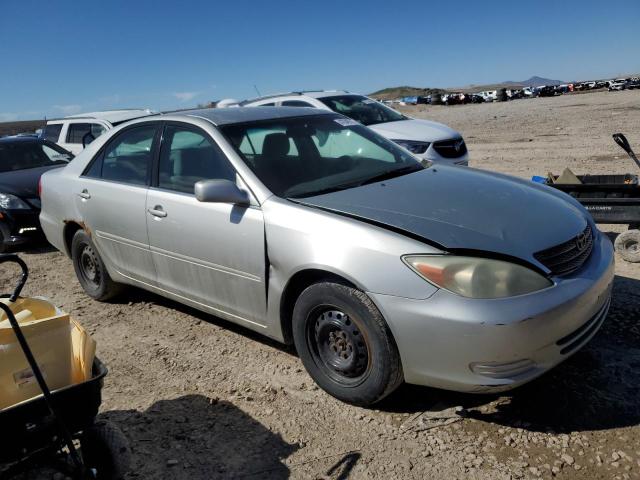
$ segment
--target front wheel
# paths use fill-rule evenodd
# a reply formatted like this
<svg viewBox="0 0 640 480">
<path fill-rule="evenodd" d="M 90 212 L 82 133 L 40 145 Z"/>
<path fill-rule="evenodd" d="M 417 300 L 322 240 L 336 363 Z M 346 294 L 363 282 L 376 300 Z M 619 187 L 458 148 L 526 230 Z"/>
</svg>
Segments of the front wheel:
<svg viewBox="0 0 640 480">
<path fill-rule="evenodd" d="M 73 237 L 71 248 L 72 259 L 77 278 L 86 293 L 91 297 L 99 301 L 105 301 L 117 295 L 121 291 L 121 286 L 112 280 L 93 242 L 88 234 L 83 230 L 78 230 Z"/>
<path fill-rule="evenodd" d="M 396 389 L 404 381 L 400 358 L 396 344 L 384 319 L 369 297 L 365 293 L 342 284 L 325 282 L 312 285 L 302 292 L 295 305 L 293 313 L 293 333 L 296 349 L 308 373 L 321 388 L 331 395 L 341 400 L 355 405 L 368 406 L 382 399 Z"/>
</svg>

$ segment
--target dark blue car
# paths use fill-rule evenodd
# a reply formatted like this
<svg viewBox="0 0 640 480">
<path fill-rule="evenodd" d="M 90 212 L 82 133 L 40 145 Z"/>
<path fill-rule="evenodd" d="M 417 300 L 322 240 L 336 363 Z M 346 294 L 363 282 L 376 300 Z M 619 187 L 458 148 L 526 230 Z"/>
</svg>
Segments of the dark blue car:
<svg viewBox="0 0 640 480">
<path fill-rule="evenodd" d="M 35 239 L 42 238 L 42 234 L 39 222 L 40 202 L 38 191 L 38 185 L 40 177 L 46 171 L 66 165 L 74 157 L 70 152 L 47 140 L 33 136 L 13 136 L 0 138 L 0 252 L 4 252 L 14 246 L 21 245 Z"/>
</svg>

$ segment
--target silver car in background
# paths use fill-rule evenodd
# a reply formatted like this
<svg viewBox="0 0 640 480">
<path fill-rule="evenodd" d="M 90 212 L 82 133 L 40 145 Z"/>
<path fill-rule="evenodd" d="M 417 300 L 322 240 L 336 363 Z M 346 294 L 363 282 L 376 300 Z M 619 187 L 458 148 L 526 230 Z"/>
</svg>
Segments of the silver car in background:
<svg viewBox="0 0 640 480">
<path fill-rule="evenodd" d="M 125 284 L 140 287 L 242 325 L 283 342 L 293 342 L 306 369 L 320 387 L 341 400 L 368 406 L 392 392 L 402 381 L 467 392 L 503 391 L 530 381 L 576 352 L 597 332 L 607 314 L 614 271 L 612 243 L 597 230 L 588 213 L 573 199 L 556 190 L 505 176 L 456 167 L 424 165 L 404 149 L 353 120 L 331 112 L 312 109 L 263 107 L 200 110 L 134 120 L 98 138 L 66 167 L 43 175 L 41 224 L 50 242 L 71 257 L 81 285 L 93 299 L 108 300 Z"/>
</svg>

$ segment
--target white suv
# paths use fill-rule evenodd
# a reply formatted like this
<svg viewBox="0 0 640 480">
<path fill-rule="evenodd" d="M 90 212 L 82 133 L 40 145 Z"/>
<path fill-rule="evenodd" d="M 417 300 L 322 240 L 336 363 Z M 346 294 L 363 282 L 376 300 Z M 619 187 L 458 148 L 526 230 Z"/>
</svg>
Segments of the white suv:
<svg viewBox="0 0 640 480">
<path fill-rule="evenodd" d="M 57 144 L 76 155 L 82 151 L 85 146 L 107 131 L 126 121 L 155 114 L 151 110 L 130 109 L 126 110 L 118 110 L 94 112 L 68 116 L 61 119 L 48 121 L 42 133 L 42 137 Z"/>
<path fill-rule="evenodd" d="M 244 101 L 237 104 L 242 107 L 273 106 L 308 107 L 331 110 L 349 117 L 372 129 L 378 133 L 404 147 L 420 158 L 439 163 L 468 166 L 467 148 L 461 134 L 443 124 L 431 121 L 411 118 L 392 109 L 368 97 L 343 91 L 304 91 L 268 96 Z"/>
</svg>

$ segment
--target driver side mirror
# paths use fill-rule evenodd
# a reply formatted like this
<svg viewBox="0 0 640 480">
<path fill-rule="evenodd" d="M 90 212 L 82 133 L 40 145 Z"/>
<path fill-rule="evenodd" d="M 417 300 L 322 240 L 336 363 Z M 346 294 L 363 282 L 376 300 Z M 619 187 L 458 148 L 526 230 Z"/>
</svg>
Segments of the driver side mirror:
<svg viewBox="0 0 640 480">
<path fill-rule="evenodd" d="M 250 206 L 250 201 L 248 193 L 238 187 L 235 183 L 228 180 L 202 180 L 195 183 L 194 188 L 194 192 L 197 200 L 201 202 L 214 203 L 228 203 L 246 207 Z"/>
</svg>

